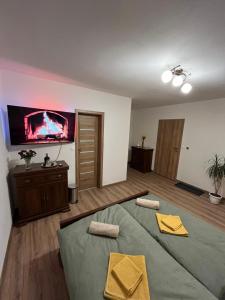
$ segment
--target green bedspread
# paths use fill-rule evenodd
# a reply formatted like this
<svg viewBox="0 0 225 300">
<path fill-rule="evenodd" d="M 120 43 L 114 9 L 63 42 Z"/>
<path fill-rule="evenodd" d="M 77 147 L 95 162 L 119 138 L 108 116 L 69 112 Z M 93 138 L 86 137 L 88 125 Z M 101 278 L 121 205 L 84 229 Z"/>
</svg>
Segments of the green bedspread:
<svg viewBox="0 0 225 300">
<path fill-rule="evenodd" d="M 179 215 L 189 233 L 189 237 L 179 237 L 166 234 L 160 232 L 158 226 L 155 215 L 156 211 L 151 209 L 141 207 L 136 205 L 134 200 L 120 204 L 127 210 L 163 247 L 172 256 L 186 269 L 212 292 L 220 300 L 225 299 L 225 232 L 202 220 L 183 209 L 179 208 L 168 202 L 161 199 L 153 195 L 149 195 L 150 199 L 160 200 L 160 213 Z"/>
<path fill-rule="evenodd" d="M 71 300 L 99 300 L 104 299 L 103 294 L 106 278 L 108 265 L 109 253 L 112 252 L 126 253 L 132 255 L 145 255 L 150 288 L 151 300 L 216 300 L 215 296 L 211 293 L 170 255 L 162 247 L 121 205 L 115 205 L 95 214 L 80 220 L 65 228 L 58 231 L 60 250 L 70 297 Z M 92 220 L 120 225 L 120 234 L 117 239 L 113 239 L 91 235 L 86 232 L 91 221 Z"/>
</svg>

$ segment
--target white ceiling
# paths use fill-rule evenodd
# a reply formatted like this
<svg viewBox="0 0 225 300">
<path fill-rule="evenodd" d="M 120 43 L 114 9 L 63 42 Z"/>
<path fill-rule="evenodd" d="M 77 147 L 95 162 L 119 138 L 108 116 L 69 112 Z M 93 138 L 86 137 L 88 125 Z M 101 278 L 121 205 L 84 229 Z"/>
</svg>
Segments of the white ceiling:
<svg viewBox="0 0 225 300">
<path fill-rule="evenodd" d="M 225 0 L 79 0 L 19 0 L 0 0 L 0 57 L 52 72 L 83 83 L 88 86 L 133 98 L 134 107 L 144 107 L 204 100 L 225 97 Z M 162 72 L 167 66 L 180 64 L 186 69 L 192 73 L 191 82 L 193 86 L 192 94 L 184 95 L 170 85 L 162 84 L 160 78 Z"/>
</svg>

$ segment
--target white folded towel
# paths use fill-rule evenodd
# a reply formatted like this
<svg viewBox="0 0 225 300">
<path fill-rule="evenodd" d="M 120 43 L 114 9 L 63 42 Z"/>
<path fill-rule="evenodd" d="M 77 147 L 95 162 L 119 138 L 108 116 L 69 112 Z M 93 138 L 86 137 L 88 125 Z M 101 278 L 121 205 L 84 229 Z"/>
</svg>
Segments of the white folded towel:
<svg viewBox="0 0 225 300">
<path fill-rule="evenodd" d="M 119 226 L 117 225 L 110 224 L 98 222 L 92 221 L 91 222 L 89 226 L 89 233 L 96 235 L 109 236 L 107 237 L 117 238 L 119 234 Z"/>
<path fill-rule="evenodd" d="M 159 201 L 152 200 L 145 198 L 147 199 L 143 198 L 137 198 L 136 200 L 136 204 L 140 206 L 147 207 L 145 208 L 159 209 L 160 205 Z"/>
</svg>

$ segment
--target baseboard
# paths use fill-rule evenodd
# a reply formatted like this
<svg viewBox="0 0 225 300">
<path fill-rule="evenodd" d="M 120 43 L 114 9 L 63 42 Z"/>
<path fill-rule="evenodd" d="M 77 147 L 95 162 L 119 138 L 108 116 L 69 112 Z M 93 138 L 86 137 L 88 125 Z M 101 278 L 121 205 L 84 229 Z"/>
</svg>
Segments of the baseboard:
<svg viewBox="0 0 225 300">
<path fill-rule="evenodd" d="M 123 183 L 127 182 L 127 178 L 126 180 L 119 181 L 111 184 L 108 184 L 101 187 L 105 188 L 103 187 L 108 187 L 122 183 Z"/>
<path fill-rule="evenodd" d="M 0 300 L 1 298 L 1 293 L 3 281 L 4 276 L 5 278 L 6 269 L 9 253 L 9 247 L 11 243 L 12 237 L 13 226 L 11 226 L 10 232 L 7 245 L 6 250 L 5 256 L 3 264 L 2 272 L 0 278 Z"/>
</svg>

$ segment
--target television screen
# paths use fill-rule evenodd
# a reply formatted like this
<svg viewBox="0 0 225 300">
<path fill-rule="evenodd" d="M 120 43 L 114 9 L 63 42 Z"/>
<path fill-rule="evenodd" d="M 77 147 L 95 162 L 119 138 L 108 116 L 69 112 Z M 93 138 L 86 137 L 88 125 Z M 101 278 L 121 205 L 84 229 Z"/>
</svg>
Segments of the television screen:
<svg viewBox="0 0 225 300">
<path fill-rule="evenodd" d="M 8 115 L 11 145 L 30 144 L 56 143 L 63 142 L 74 142 L 75 118 L 75 113 L 66 112 L 51 110 L 31 108 L 8 105 Z"/>
</svg>

